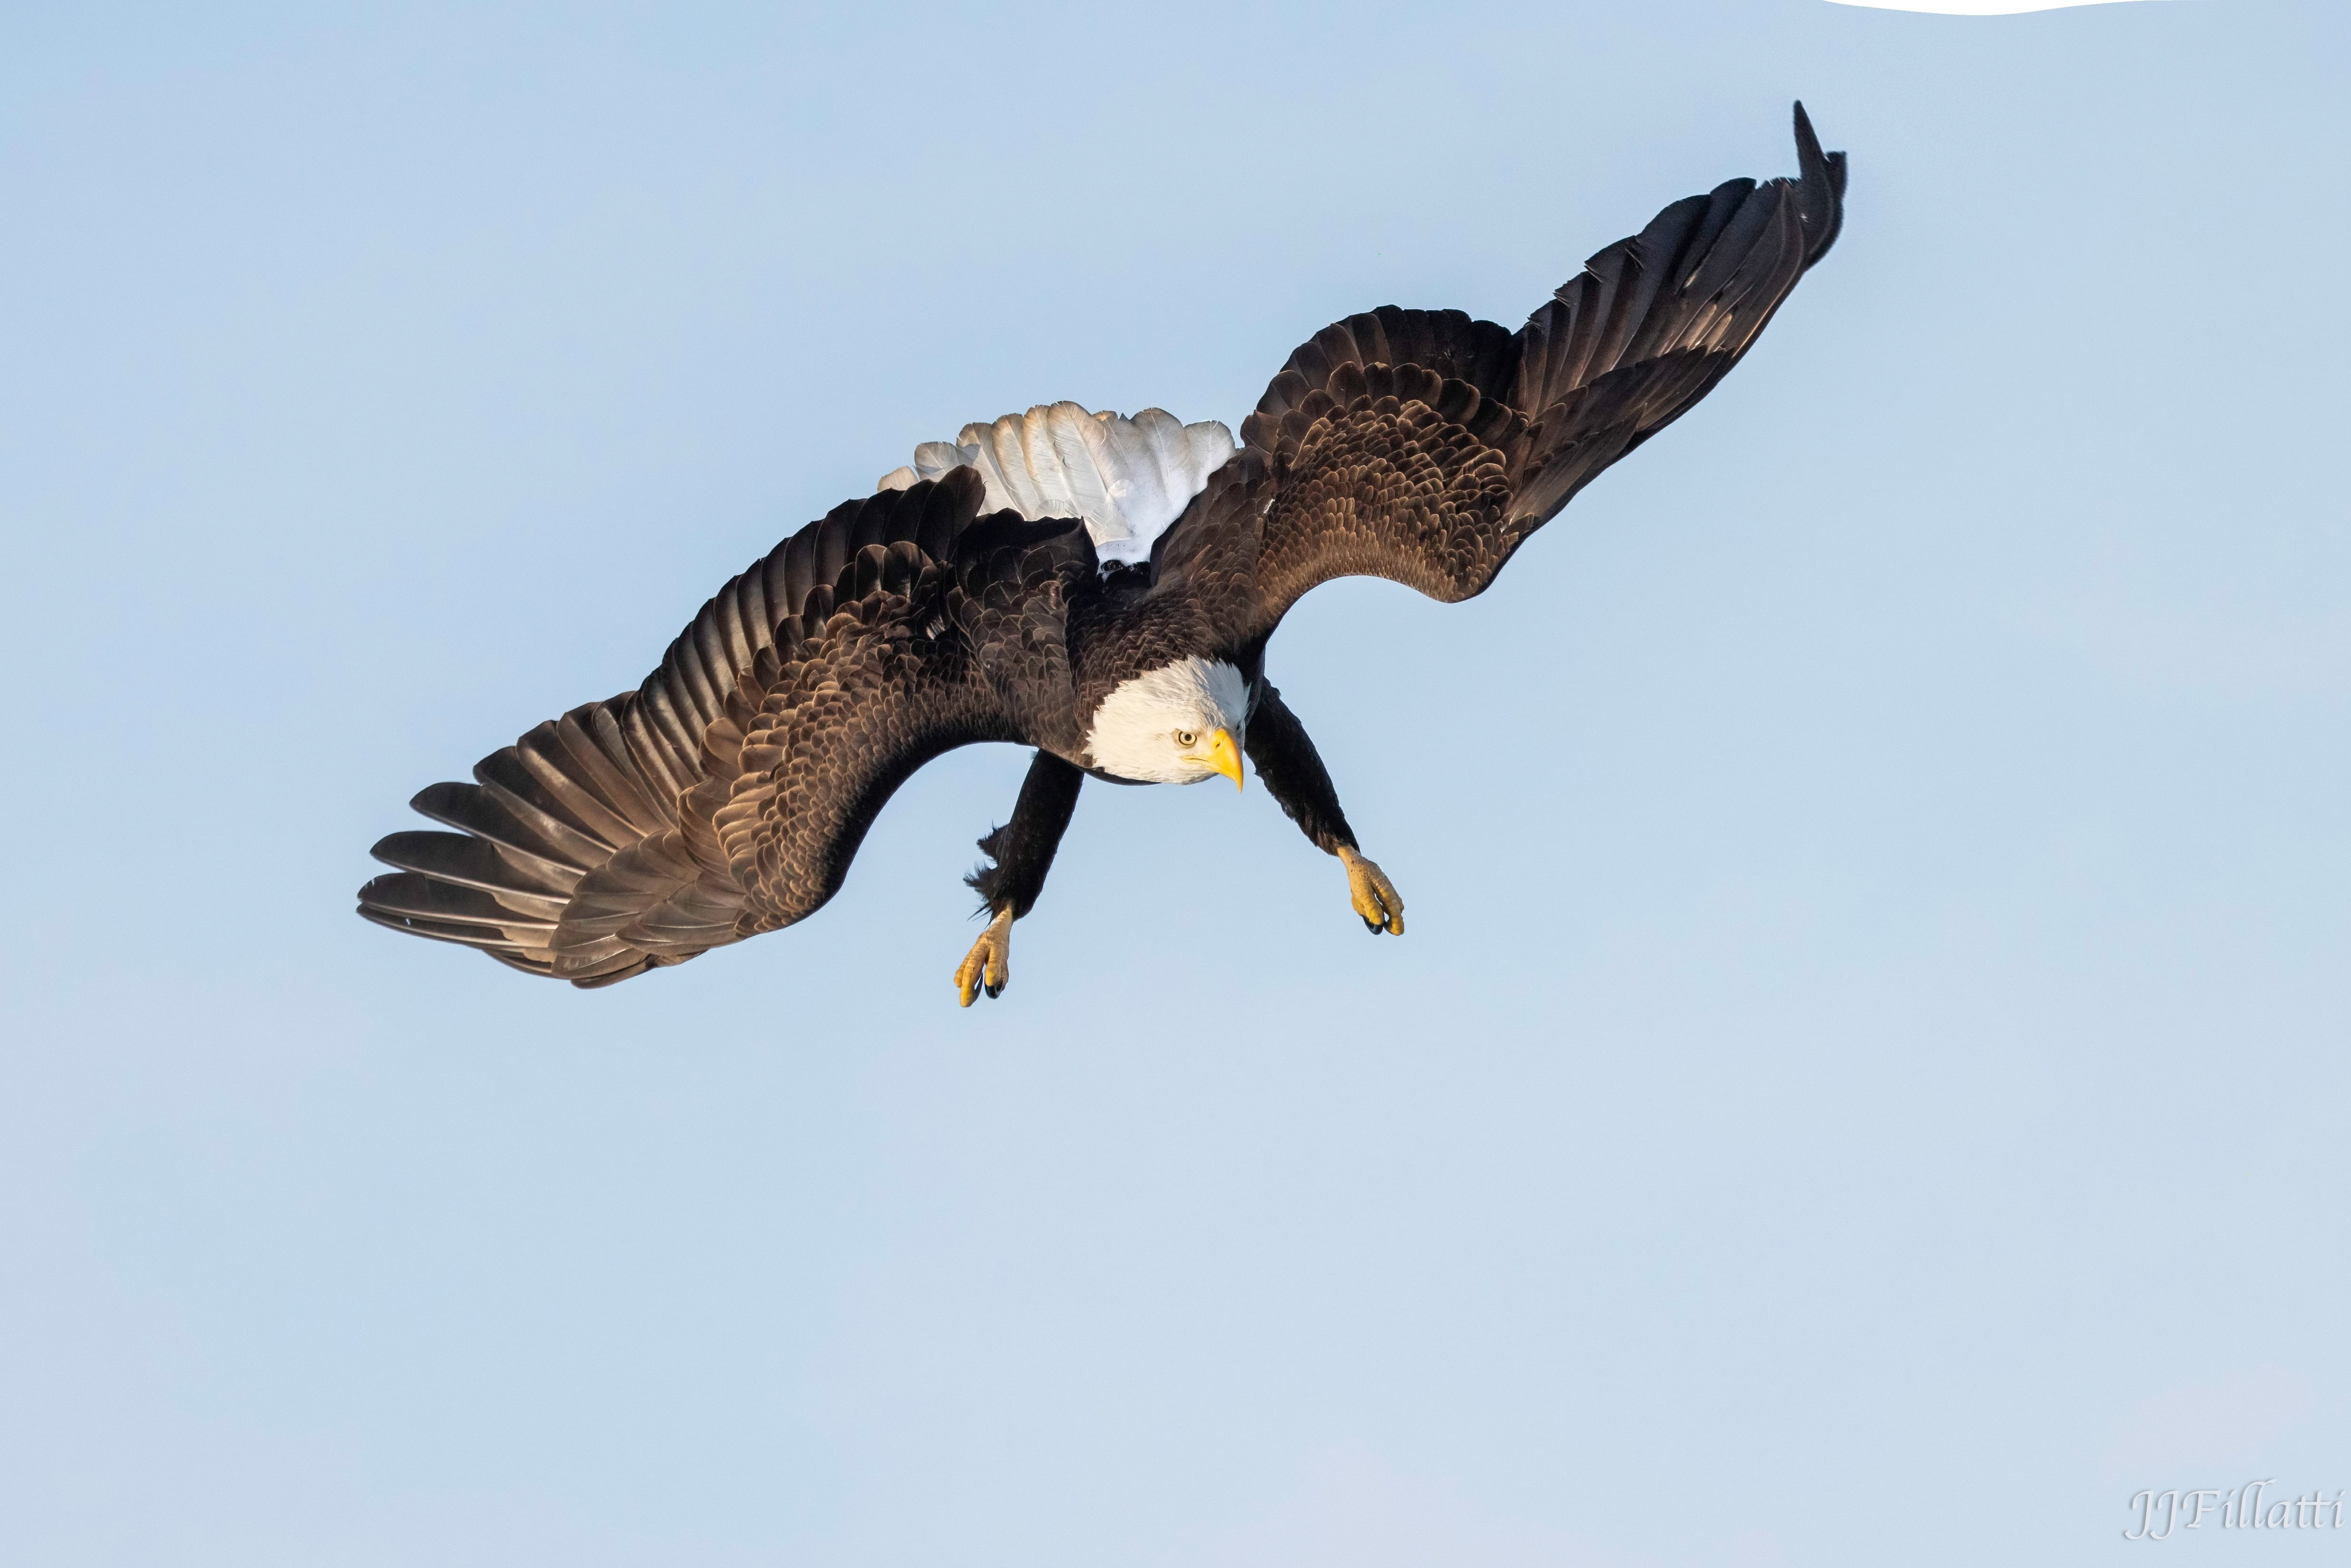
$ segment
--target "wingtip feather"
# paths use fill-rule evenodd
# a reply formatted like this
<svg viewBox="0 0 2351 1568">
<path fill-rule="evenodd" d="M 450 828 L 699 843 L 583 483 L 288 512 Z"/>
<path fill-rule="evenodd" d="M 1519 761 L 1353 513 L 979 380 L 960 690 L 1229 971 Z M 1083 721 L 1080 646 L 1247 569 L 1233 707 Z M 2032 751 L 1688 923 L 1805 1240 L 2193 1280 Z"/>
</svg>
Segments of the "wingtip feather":
<svg viewBox="0 0 2351 1568">
<path fill-rule="evenodd" d="M 1802 100 L 1795 100 L 1792 111 L 1793 131 L 1799 155 L 1799 184 L 1802 193 L 1801 214 L 1810 235 L 1803 262 L 1808 269 L 1828 253 L 1842 229 L 1842 198 L 1845 188 L 1846 160 L 1844 152 L 1824 152 Z"/>
</svg>

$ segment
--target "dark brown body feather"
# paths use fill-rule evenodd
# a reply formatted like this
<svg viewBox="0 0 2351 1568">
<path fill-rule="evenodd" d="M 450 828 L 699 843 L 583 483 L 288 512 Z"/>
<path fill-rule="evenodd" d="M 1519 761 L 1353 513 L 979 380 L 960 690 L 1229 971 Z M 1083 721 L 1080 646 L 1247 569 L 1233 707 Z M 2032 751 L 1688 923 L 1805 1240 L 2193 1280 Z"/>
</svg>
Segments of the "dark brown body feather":
<svg viewBox="0 0 2351 1568">
<path fill-rule="evenodd" d="M 1458 312 L 1382 309 L 1345 319 L 1300 346 L 1242 426 L 1243 447 L 1158 540 L 1149 568 L 1102 572 L 1080 523 L 977 515 L 984 488 L 972 469 L 846 504 L 796 534 L 714 596 L 640 688 L 543 725 L 475 766 L 474 783 L 432 785 L 413 805 L 457 832 L 395 832 L 374 853 L 397 870 L 361 889 L 360 913 L 397 930 L 478 947 L 528 971 L 599 986 L 804 918 L 835 894 L 879 809 L 914 770 L 953 747 L 995 739 L 1040 748 L 1020 818 L 983 847 L 1020 857 L 973 880 L 994 906 L 1026 913 L 1074 801 L 1090 715 L 1122 681 L 1190 654 L 1237 663 L 1259 694 L 1249 749 L 1283 806 L 1324 849 L 1353 841 L 1311 746 L 1261 678 L 1265 643 L 1300 595 L 1340 575 L 1383 576 L 1448 602 L 1481 593 L 1520 545 L 1593 477 L 1695 404 L 1735 364 L 1839 230 L 1844 155 L 1823 153 L 1799 106 L 1797 178 L 1733 182 L 1667 208 L 1640 234 L 1602 251 L 1515 333 Z"/>
</svg>

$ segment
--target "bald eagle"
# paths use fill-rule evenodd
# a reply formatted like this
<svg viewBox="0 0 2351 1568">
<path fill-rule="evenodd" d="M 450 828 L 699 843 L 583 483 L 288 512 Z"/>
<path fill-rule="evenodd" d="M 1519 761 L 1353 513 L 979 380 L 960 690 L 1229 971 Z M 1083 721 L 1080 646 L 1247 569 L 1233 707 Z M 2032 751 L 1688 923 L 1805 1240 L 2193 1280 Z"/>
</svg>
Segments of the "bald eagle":
<svg viewBox="0 0 2351 1568">
<path fill-rule="evenodd" d="M 1012 742 L 1036 750 L 1009 821 L 978 841 L 987 863 L 969 877 L 988 924 L 954 975 L 963 1005 L 1005 988 L 1012 925 L 1037 900 L 1084 780 L 1184 784 L 1243 777 L 1242 756 L 1308 839 L 1343 865 L 1353 910 L 1372 933 L 1403 934 L 1404 900 L 1359 847 L 1311 740 L 1265 674 L 1268 641 L 1302 593 L 1342 575 L 1384 577 L 1448 603 L 1481 593 L 1524 541 L 1599 473 L 1691 407 L 1735 364 L 1840 229 L 1844 155 L 1825 153 L 1796 105 L 1797 176 L 1731 182 L 1665 208 L 1641 233 L 1601 251 L 1515 332 L 1458 312 L 1383 308 L 1333 323 L 1294 351 L 1240 428 L 1055 404 L 969 426 L 796 533 L 718 591 L 638 688 L 545 722 L 475 766 L 474 782 L 433 784 L 411 804 L 454 831 L 395 831 L 372 850 L 393 871 L 360 890 L 360 914 L 397 931 L 474 947 L 526 972 L 600 987 L 805 919 L 838 892 L 864 834 L 893 791 L 927 760 L 973 742 Z"/>
</svg>

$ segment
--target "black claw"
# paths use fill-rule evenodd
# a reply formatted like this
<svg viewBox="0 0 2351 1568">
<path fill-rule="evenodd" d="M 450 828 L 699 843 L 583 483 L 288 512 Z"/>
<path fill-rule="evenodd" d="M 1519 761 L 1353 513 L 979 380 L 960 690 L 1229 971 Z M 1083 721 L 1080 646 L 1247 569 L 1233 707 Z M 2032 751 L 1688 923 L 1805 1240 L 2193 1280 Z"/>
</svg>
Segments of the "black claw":
<svg viewBox="0 0 2351 1568">
<path fill-rule="evenodd" d="M 996 998 L 1001 995 L 1004 986 L 1002 982 L 985 984 L 983 988 L 987 996 L 991 998 Z"/>
</svg>

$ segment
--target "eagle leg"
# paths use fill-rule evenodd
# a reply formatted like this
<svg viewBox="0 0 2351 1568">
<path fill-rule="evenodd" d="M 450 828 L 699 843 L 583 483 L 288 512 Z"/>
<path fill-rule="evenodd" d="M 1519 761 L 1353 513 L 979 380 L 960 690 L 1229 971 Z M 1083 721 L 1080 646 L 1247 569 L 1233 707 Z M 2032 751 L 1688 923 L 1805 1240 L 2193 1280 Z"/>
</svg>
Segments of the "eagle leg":
<svg viewBox="0 0 2351 1568">
<path fill-rule="evenodd" d="M 1269 793 L 1316 846 L 1340 859 L 1348 874 L 1353 906 L 1370 932 L 1403 935 L 1403 904 L 1394 885 L 1375 863 L 1362 856 L 1339 803 L 1328 772 L 1300 721 L 1270 684 L 1260 682 L 1248 724 L 1245 747 Z"/>
<path fill-rule="evenodd" d="M 1081 769 L 1041 749 L 1036 753 L 1019 796 L 1011 821 L 980 840 L 977 847 L 992 861 L 965 879 L 980 896 L 990 922 L 956 971 L 955 979 L 962 1006 L 970 1007 L 983 988 L 990 998 L 999 996 L 1008 980 L 1010 932 L 1013 922 L 1028 914 L 1039 896 L 1070 819 L 1085 776 Z"/>
</svg>

